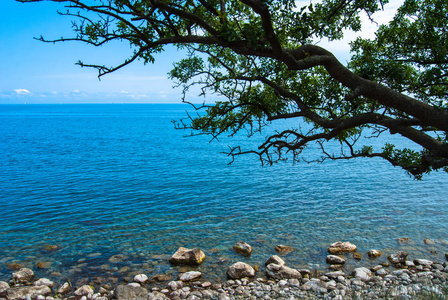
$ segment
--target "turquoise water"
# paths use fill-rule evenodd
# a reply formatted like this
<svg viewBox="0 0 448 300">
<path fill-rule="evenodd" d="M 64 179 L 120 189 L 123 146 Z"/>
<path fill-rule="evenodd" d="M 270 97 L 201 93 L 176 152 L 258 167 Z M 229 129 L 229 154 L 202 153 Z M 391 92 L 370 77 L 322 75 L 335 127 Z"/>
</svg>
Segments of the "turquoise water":
<svg viewBox="0 0 448 300">
<path fill-rule="evenodd" d="M 201 248 L 206 252 L 207 261 L 197 269 L 205 272 L 204 279 L 222 280 L 228 264 L 239 260 L 262 266 L 278 244 L 291 245 L 297 250 L 284 257 L 290 266 L 324 270 L 327 245 L 334 242 L 347 240 L 357 245 L 362 254 L 373 248 L 388 254 L 398 250 L 410 251 L 410 257 L 442 260 L 447 249 L 448 175 L 440 172 L 426 176 L 422 182 L 414 181 L 402 171 L 379 159 L 367 159 L 309 164 L 281 164 L 263 168 L 255 156 L 240 156 L 232 165 L 228 165 L 230 160 L 223 152 L 231 145 L 241 144 L 246 148 L 254 147 L 261 138 L 247 139 L 243 136 L 210 142 L 208 136 L 184 137 L 187 132 L 174 129 L 171 120 L 184 117 L 188 106 L 177 105 L 0 105 L 0 280 L 9 279 L 12 262 L 30 267 L 40 275 L 61 281 L 67 279 L 111 284 L 137 272 L 153 275 L 167 273 L 174 278 L 181 269 L 167 264 L 167 259 L 180 246 Z M 253 256 L 246 258 L 235 254 L 231 247 L 242 239 L 253 246 Z M 378 263 L 365 258 L 360 262 L 350 261 L 347 268 Z M 110 262 L 110 257 L 117 254 L 125 255 L 124 261 Z M 58 245 L 59 251 L 45 251 L 45 245 Z M 407 244 L 396 243 L 401 236 L 412 240 Z M 427 237 L 436 243 L 428 246 L 422 241 Z M 47 263 L 43 269 L 36 266 L 43 262 Z"/>
</svg>

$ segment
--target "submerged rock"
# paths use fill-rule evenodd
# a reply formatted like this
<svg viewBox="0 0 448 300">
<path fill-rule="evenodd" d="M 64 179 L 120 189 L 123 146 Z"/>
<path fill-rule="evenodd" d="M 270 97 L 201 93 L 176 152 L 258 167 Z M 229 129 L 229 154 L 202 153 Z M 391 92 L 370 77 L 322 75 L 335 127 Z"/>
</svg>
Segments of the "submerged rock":
<svg viewBox="0 0 448 300">
<path fill-rule="evenodd" d="M 294 251 L 294 248 L 290 246 L 282 245 L 277 245 L 275 248 L 276 251 L 280 253 L 278 254 L 286 255 Z"/>
<path fill-rule="evenodd" d="M 237 262 L 230 266 L 229 267 L 226 273 L 229 278 L 234 279 L 240 279 L 246 277 L 254 277 L 255 275 L 255 270 L 249 264 L 242 262 Z"/>
<path fill-rule="evenodd" d="M 400 238 L 399 238 L 396 240 L 400 243 L 407 243 L 411 241 L 410 238 L 404 237 Z"/>
<path fill-rule="evenodd" d="M 353 254 L 353 258 L 357 260 L 361 260 L 362 259 L 362 255 L 360 253 L 356 252 L 354 253 Z"/>
<path fill-rule="evenodd" d="M 233 248 L 236 252 L 241 254 L 245 256 L 250 256 L 252 252 L 252 248 L 248 243 L 241 241 L 237 243 L 233 246 Z"/>
<path fill-rule="evenodd" d="M 109 262 L 112 263 L 117 263 L 124 262 L 124 260 L 128 257 L 122 254 L 116 254 L 118 255 L 114 255 L 109 258 Z"/>
<path fill-rule="evenodd" d="M 357 251 L 357 246 L 349 242 L 338 242 L 331 244 L 327 249 L 328 253 L 333 254 L 342 254 L 349 253 Z"/>
<path fill-rule="evenodd" d="M 18 270 L 24 267 L 24 265 L 23 264 L 12 262 L 14 263 L 11 263 L 7 264 L 7 268 L 10 270 Z"/>
<path fill-rule="evenodd" d="M 179 247 L 177 251 L 175 253 L 169 260 L 170 263 L 175 264 L 195 265 L 199 265 L 200 264 L 205 260 L 205 256 L 204 252 L 197 248 L 192 249 L 188 249 L 183 247 Z"/>
<path fill-rule="evenodd" d="M 47 252 L 54 252 L 59 250 L 63 248 L 57 245 L 55 245 L 47 244 L 42 247 L 43 250 Z"/>
</svg>

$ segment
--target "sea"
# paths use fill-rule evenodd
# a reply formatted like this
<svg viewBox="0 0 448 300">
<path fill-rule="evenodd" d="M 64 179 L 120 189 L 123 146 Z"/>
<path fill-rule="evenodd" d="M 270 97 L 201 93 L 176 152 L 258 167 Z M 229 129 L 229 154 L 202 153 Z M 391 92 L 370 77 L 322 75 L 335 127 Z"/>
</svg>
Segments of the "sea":
<svg viewBox="0 0 448 300">
<path fill-rule="evenodd" d="M 448 248 L 448 174 L 440 171 L 425 175 L 420 182 L 382 159 L 363 159 L 316 162 L 281 162 L 270 166 L 262 165 L 256 155 L 237 156 L 234 161 L 226 154 L 231 147 L 240 145 L 243 150 L 256 149 L 264 140 L 264 135 L 258 133 L 250 138 L 244 132 L 232 137 L 224 135 L 214 140 L 205 135 L 192 136 L 190 131 L 176 129 L 173 122 L 195 113 L 190 106 L 181 104 L 66 104 L 36 105 L 0 105 L 0 280 L 8 280 L 15 269 L 23 266 L 33 269 L 38 277 L 46 277 L 58 282 L 65 282 L 114 285 L 130 279 L 135 274 L 144 273 L 161 285 L 187 270 L 197 270 L 203 273 L 203 279 L 217 282 L 225 280 L 227 267 L 234 262 L 241 261 L 260 267 L 259 276 L 264 277 L 264 263 L 280 244 L 293 247 L 295 251 L 282 256 L 289 266 L 317 271 L 327 270 L 326 258 L 328 246 L 336 241 L 349 241 L 357 246 L 362 260 L 349 259 L 344 268 L 347 272 L 360 265 L 368 267 L 388 260 L 387 256 L 398 251 L 408 251 L 410 259 L 422 258 L 443 261 Z M 206 261 L 198 267 L 173 266 L 167 260 L 180 247 L 199 248 L 206 253 Z M 305 128 L 309 125 L 293 120 L 269 125 L 267 134 L 287 128 Z M 254 250 L 249 258 L 238 254 L 231 248 L 239 241 L 248 242 Z M 400 145 L 406 145 L 407 141 L 394 136 L 365 139 L 378 148 L 390 139 Z M 311 146 L 303 152 L 308 161 L 321 156 L 319 146 Z M 380 250 L 383 256 L 374 260 L 368 258 L 367 253 L 370 249 Z M 327 152 L 338 151 L 341 145 L 329 143 Z M 399 242 L 398 238 L 408 238 L 406 243 Z"/>
</svg>

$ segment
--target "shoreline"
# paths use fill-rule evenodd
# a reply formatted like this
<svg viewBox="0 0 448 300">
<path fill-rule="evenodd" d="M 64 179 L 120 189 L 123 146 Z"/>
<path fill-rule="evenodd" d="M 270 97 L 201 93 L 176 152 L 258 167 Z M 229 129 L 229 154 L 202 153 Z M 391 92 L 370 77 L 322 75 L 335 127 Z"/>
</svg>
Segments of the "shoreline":
<svg viewBox="0 0 448 300">
<path fill-rule="evenodd" d="M 445 253 L 445 262 L 439 262 L 418 258 L 408 258 L 407 252 L 399 251 L 387 257 L 388 264 L 379 260 L 375 267 L 358 267 L 348 274 L 343 271 L 345 262 L 357 258 L 355 246 L 348 242 L 338 243 L 355 247 L 351 249 L 342 247 L 336 250 L 330 245 L 327 258 L 327 270 L 294 269 L 287 266 L 287 257 L 284 252 L 286 262 L 277 255 L 271 256 L 261 267 L 256 266 L 253 272 L 241 269 L 242 264 L 251 269 L 250 265 L 240 262 L 228 266 L 227 280 L 213 283 L 203 278 L 201 272 L 195 271 L 196 267 L 187 265 L 200 265 L 205 257 L 200 249 L 187 249 L 185 257 L 192 258 L 188 251 L 194 251 L 200 263 L 183 261 L 177 262 L 173 260 L 177 252 L 171 257 L 170 264 L 179 265 L 179 278 L 168 277 L 162 278 L 154 278 L 153 274 L 140 273 L 111 284 L 73 282 L 69 281 L 56 283 L 46 278 L 35 278 L 32 269 L 24 268 L 12 273 L 9 282 L 0 281 L 0 299 L 77 300 L 102 300 L 117 299 L 121 300 L 142 299 L 223 299 L 334 299 L 338 300 L 351 299 L 448 299 L 448 253 Z M 231 273 L 229 269 L 238 264 L 237 273 Z M 374 254 L 370 250 L 368 254 L 381 256 L 381 253 Z"/>
</svg>

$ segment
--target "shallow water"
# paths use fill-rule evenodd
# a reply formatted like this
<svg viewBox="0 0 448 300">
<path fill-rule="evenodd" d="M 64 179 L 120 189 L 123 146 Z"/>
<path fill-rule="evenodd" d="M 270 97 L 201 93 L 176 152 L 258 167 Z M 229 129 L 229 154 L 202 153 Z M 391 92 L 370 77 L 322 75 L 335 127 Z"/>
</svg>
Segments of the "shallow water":
<svg viewBox="0 0 448 300">
<path fill-rule="evenodd" d="M 207 261 L 197 269 L 206 272 L 204 279 L 221 280 L 229 263 L 240 260 L 261 266 L 279 244 L 291 245 L 297 250 L 284 257 L 290 266 L 324 270 L 327 246 L 332 242 L 348 240 L 357 245 L 364 257 L 367 251 L 374 248 L 389 254 L 398 250 L 407 250 L 412 258 L 425 258 L 442 260 L 447 249 L 448 175 L 440 172 L 426 176 L 422 182 L 414 181 L 402 171 L 379 159 L 327 162 L 323 164 L 281 164 L 263 168 L 255 156 L 241 156 L 229 167 L 229 157 L 219 152 L 228 150 L 227 146 L 241 143 L 247 148 L 256 143 L 241 136 L 210 143 L 206 136 L 183 138 L 186 132 L 174 130 L 171 120 L 184 117 L 187 107 L 180 105 L 0 105 L 0 179 L 0 280 L 9 278 L 8 264 L 15 262 L 31 267 L 40 274 L 61 281 L 71 277 L 73 281 L 83 278 L 112 283 L 138 271 L 151 275 L 167 273 L 175 277 L 180 268 L 168 265 L 167 259 L 180 246 L 201 248 L 207 253 Z M 235 254 L 231 247 L 242 239 L 253 246 L 253 256 L 246 258 Z M 346 268 L 379 263 L 365 258 L 360 262 L 350 260 Z M 122 253 L 126 259 L 121 262 L 110 262 L 109 257 Z M 51 244 L 61 247 L 58 251 L 45 251 L 43 246 Z M 398 237 L 408 237 L 412 241 L 407 244 L 396 243 Z M 422 241 L 426 238 L 434 239 L 435 244 L 427 245 Z M 37 268 L 38 262 L 49 262 L 45 268 Z"/>
</svg>

